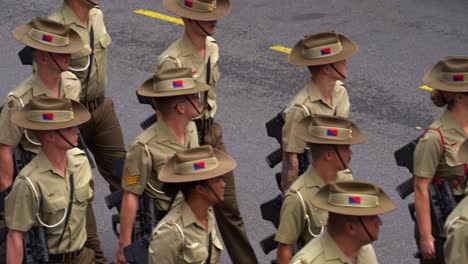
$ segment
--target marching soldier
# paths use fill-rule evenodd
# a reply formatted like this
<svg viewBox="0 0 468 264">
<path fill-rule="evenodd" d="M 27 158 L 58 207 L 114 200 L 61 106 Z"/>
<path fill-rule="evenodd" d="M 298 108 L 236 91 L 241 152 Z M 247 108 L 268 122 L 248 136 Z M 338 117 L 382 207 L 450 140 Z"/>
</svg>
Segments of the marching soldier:
<svg viewBox="0 0 468 264">
<path fill-rule="evenodd" d="M 347 63 L 347 59 L 353 55 L 358 51 L 358 47 L 353 41 L 341 34 L 332 31 L 330 32 L 323 32 L 306 36 L 295 45 L 288 57 L 288 62 L 293 65 L 303 67 L 307 67 L 311 75 L 311 79 L 307 83 L 303 89 L 297 93 L 285 110 L 285 122 L 282 132 L 283 163 L 282 174 L 282 188 L 285 193 L 297 178 L 299 171 L 299 167 L 298 154 L 304 153 L 306 146 L 304 141 L 295 137 L 292 131 L 295 124 L 296 124 L 305 117 L 314 114 L 319 114 L 339 116 L 347 118 L 349 116 L 350 104 L 346 89 L 341 81 L 348 77 Z"/>
<path fill-rule="evenodd" d="M 18 175 L 12 190 L 5 201 L 6 223 L 9 229 L 7 240 L 7 263 L 22 263 L 26 251 L 23 247 L 23 241 L 25 234 L 35 226 L 45 228 L 49 258 L 49 263 L 94 263 L 94 252 L 84 246 L 87 237 L 86 230 L 86 210 L 93 197 L 93 179 L 90 164 L 84 152 L 77 148 L 79 131 L 76 126 L 89 120 L 90 115 L 86 108 L 77 102 L 66 99 L 47 97 L 37 97 L 31 99 L 26 107 L 12 114 L 11 120 L 16 125 L 33 132 L 37 139 L 41 144 L 41 150 L 37 155 Z"/>
<path fill-rule="evenodd" d="M 206 98 L 203 98 L 205 106 L 204 107 L 203 116 L 196 121 L 202 144 L 208 144 L 226 153 L 226 149 L 222 137 L 222 128 L 220 124 L 213 121 L 217 110 L 217 100 L 216 85 L 220 77 L 218 66 L 219 55 L 218 46 L 212 35 L 215 34 L 217 21 L 230 13 L 231 7 L 229 0 L 163 0 L 164 7 L 172 13 L 181 17 L 184 22 L 185 32 L 183 36 L 172 44 L 169 48 L 160 55 L 158 62 L 158 68 L 163 69 L 175 67 L 187 67 L 191 69 L 195 80 L 210 85 Z M 227 185 L 224 202 L 214 205 L 214 211 L 221 235 L 233 263 L 257 263 L 255 253 L 248 239 L 244 223 L 240 213 L 237 201 L 234 176 L 233 172 L 229 172 L 224 176 Z"/>
<path fill-rule="evenodd" d="M 379 215 L 393 211 L 397 207 L 386 194 L 377 186 L 370 183 L 354 181 L 341 181 L 343 182 L 332 183 L 321 189 L 313 199 L 309 201 L 316 207 L 329 213 L 326 230 L 322 235 L 310 242 L 295 255 L 291 262 L 293 264 L 314 264 L 337 263 L 345 263 L 374 264 L 378 263 L 374 250 L 370 243 L 379 240 L 379 227 L 383 224 Z"/>
<path fill-rule="evenodd" d="M 162 184 L 157 177 L 162 167 L 172 155 L 178 152 L 191 148 L 198 147 L 198 136 L 195 125 L 191 120 L 200 114 L 200 102 L 199 93 L 207 91 L 210 87 L 202 83 L 197 83 L 192 77 L 192 71 L 188 68 L 173 68 L 158 71 L 153 77 L 144 82 L 136 92 L 140 95 L 152 98 L 154 106 L 160 114 L 159 120 L 139 135 L 132 144 L 127 154 L 124 169 L 124 176 L 122 180 L 122 185 L 125 191 L 121 205 L 119 249 L 116 258 L 115 263 L 127 263 L 122 249 L 131 243 L 132 231 L 138 204 L 139 197 L 145 193 L 152 199 L 154 199 L 159 215 L 164 215 L 169 208 L 171 200 L 161 189 Z"/>
<path fill-rule="evenodd" d="M 294 245 L 299 241 L 303 246 L 315 237 L 321 234 L 327 222 L 328 212 L 316 208 L 311 203 L 315 194 L 327 184 L 336 180 L 338 172 L 348 167 L 352 153 L 349 145 L 360 144 L 366 142 L 367 138 L 360 130 L 357 126 L 347 119 L 335 116 L 313 115 L 315 116 L 305 118 L 296 126 L 294 133 L 298 138 L 310 144 L 310 149 L 313 159 L 305 173 L 294 182 L 289 191 L 285 194 L 281 210 L 279 226 L 275 238 L 278 243 L 277 260 L 279 264 L 288 263 L 292 257 Z"/>
</svg>

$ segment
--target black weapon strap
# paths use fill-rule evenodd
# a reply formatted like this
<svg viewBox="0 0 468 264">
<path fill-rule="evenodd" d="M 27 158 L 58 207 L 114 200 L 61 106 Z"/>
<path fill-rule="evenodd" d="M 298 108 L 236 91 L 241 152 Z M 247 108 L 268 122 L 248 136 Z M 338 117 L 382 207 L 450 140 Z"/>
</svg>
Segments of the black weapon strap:
<svg viewBox="0 0 468 264">
<path fill-rule="evenodd" d="M 212 233 L 210 232 L 209 234 L 208 255 L 207 259 L 205 263 L 207 264 L 211 264 L 212 246 L 213 248 L 212 237 Z"/>
<path fill-rule="evenodd" d="M 59 242 L 59 246 L 61 244 L 64 234 L 68 225 L 69 220 L 71 213 L 73 203 L 74 191 L 74 178 L 72 173 L 69 178 L 70 184 L 70 195 L 68 209 L 66 216 L 63 230 L 60 236 Z"/>
<path fill-rule="evenodd" d="M 83 89 L 82 90 L 81 100 L 83 103 L 87 101 L 87 94 L 89 86 L 89 82 L 93 64 L 94 56 L 94 30 L 92 25 L 91 24 L 89 35 L 90 42 L 91 52 L 89 56 L 89 65 L 87 74 L 85 79 L 86 87 Z"/>
</svg>

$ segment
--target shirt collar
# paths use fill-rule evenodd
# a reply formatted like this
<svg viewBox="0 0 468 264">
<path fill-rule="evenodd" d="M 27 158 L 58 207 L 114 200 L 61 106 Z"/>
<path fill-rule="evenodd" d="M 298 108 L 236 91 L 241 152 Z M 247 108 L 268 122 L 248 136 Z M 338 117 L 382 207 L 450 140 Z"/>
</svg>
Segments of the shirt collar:
<svg viewBox="0 0 468 264">
<path fill-rule="evenodd" d="M 319 89 L 315 83 L 311 78 L 306 85 L 306 89 L 309 96 L 309 98 L 311 102 L 320 101 L 324 104 L 330 107 L 325 101 Z M 339 81 L 337 81 L 334 87 L 332 95 L 332 101 L 335 105 L 336 101 L 336 98 L 337 90 L 336 86 L 343 84 Z"/>
<path fill-rule="evenodd" d="M 191 226 L 189 225 L 195 224 L 199 227 L 203 229 L 205 229 L 204 227 L 199 221 L 196 217 L 192 210 L 185 201 L 182 201 L 180 205 L 181 215 L 182 222 L 184 227 Z M 211 216 L 207 211 L 208 227 L 209 230 L 206 231 L 210 232 L 211 230 L 211 225 L 212 221 Z"/>
<path fill-rule="evenodd" d="M 453 129 L 462 134 L 462 135 L 466 135 L 464 131 L 457 122 L 452 114 L 446 109 L 443 114 L 441 118 L 441 123 L 442 123 L 444 128 L 451 129 Z"/>
<path fill-rule="evenodd" d="M 178 145 L 184 148 L 185 148 L 174 134 L 171 128 L 169 128 L 162 118 L 158 120 L 159 125 L 155 126 L 156 132 L 155 132 L 158 138 L 158 141 L 161 142 L 169 141 L 174 144 Z M 188 145 L 190 139 L 190 135 L 194 132 L 194 128 L 187 125 L 185 132 L 185 145 L 189 146 Z"/>
<path fill-rule="evenodd" d="M 34 97 L 35 97 L 43 95 L 51 96 L 50 92 L 49 91 L 46 87 L 45 85 L 36 73 L 32 76 L 31 84 L 33 96 Z"/>
<path fill-rule="evenodd" d="M 50 171 L 51 173 L 61 177 L 64 176 L 54 167 L 53 167 L 51 163 L 43 151 L 41 149 L 35 158 L 36 160 L 36 165 L 37 169 L 36 171 L 41 174 Z"/>
<path fill-rule="evenodd" d="M 198 51 L 194 46 L 192 42 L 185 32 L 180 42 L 180 47 L 182 57 L 183 56 L 193 56 L 199 59 L 202 59 Z M 213 52 L 214 48 L 213 49 L 214 46 L 210 38 L 206 37 L 205 44 L 205 58 L 206 58 L 210 57 Z"/>
<path fill-rule="evenodd" d="M 326 261 L 330 261 L 339 259 L 343 263 L 347 263 L 351 264 L 352 263 L 347 256 L 343 253 L 334 240 L 329 234 L 326 230 L 322 235 L 320 242 L 324 250 L 324 256 Z"/>
<path fill-rule="evenodd" d="M 321 177 L 318 174 L 312 165 L 310 165 L 301 177 L 304 177 L 304 183 L 306 187 L 315 187 L 322 188 L 325 184 Z"/>
</svg>

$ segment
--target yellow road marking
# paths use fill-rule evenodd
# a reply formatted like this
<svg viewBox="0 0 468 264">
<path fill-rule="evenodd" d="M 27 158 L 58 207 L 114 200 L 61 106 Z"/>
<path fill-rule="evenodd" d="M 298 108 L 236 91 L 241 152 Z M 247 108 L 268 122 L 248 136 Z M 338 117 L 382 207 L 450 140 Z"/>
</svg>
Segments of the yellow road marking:
<svg viewBox="0 0 468 264">
<path fill-rule="evenodd" d="M 281 46 L 273 46 L 271 47 L 270 48 L 270 49 L 276 51 L 288 54 L 291 52 L 291 49 L 287 47 Z"/>
<path fill-rule="evenodd" d="M 169 16 L 156 12 L 148 10 L 140 9 L 136 10 L 134 10 L 134 13 L 140 14 L 146 16 L 161 20 L 162 20 L 176 24 L 180 25 L 184 25 L 183 21 L 180 19 L 175 17 Z"/>
<path fill-rule="evenodd" d="M 426 85 L 423 85 L 418 88 L 426 90 L 428 91 L 432 91 L 433 89 L 430 87 Z"/>
<path fill-rule="evenodd" d="M 418 130 L 421 130 L 423 128 L 419 126 L 414 127 Z"/>
</svg>

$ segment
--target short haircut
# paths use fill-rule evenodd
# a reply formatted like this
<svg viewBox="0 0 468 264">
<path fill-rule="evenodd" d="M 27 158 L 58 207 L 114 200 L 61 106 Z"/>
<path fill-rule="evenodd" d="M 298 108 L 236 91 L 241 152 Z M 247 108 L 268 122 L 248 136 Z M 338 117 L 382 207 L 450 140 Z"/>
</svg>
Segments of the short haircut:
<svg viewBox="0 0 468 264">
<path fill-rule="evenodd" d="M 176 96 L 172 97 L 169 97 L 153 98 L 153 103 L 155 107 L 158 111 L 160 111 L 163 116 L 167 116 L 171 114 L 174 110 L 176 104 L 184 100 L 184 96 Z"/>
<path fill-rule="evenodd" d="M 310 143 L 309 146 L 312 157 L 312 159 L 317 159 L 321 158 L 326 151 L 331 151 L 332 147 L 332 145 L 328 144 L 318 144 Z"/>
</svg>

